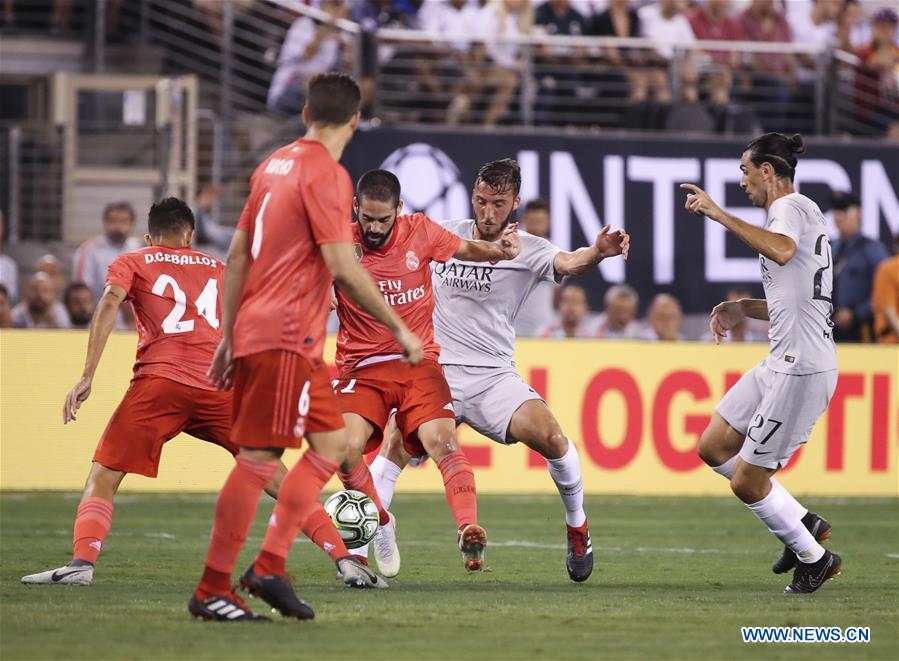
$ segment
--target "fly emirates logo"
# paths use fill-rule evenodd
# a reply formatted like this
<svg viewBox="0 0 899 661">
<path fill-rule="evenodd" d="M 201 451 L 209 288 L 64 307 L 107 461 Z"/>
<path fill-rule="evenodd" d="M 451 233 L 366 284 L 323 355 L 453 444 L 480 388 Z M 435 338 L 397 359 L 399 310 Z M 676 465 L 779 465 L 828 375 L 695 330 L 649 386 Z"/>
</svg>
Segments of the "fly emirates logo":
<svg viewBox="0 0 899 661">
<path fill-rule="evenodd" d="M 379 288 L 386 302 L 393 307 L 404 305 L 421 300 L 425 295 L 425 286 L 423 285 L 413 288 L 404 290 L 402 280 L 395 280 L 391 279 L 378 281 Z"/>
</svg>

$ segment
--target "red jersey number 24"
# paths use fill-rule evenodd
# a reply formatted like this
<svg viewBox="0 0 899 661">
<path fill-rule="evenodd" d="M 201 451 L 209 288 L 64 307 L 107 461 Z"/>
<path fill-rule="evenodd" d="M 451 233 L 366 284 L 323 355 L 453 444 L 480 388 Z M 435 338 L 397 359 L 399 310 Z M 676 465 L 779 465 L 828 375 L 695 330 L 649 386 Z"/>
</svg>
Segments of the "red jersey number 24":
<svg viewBox="0 0 899 661">
<path fill-rule="evenodd" d="M 186 308 L 187 297 L 174 278 L 163 273 L 156 281 L 152 289 L 153 295 L 162 296 L 168 287 L 172 287 L 175 304 L 172 310 L 162 322 L 162 329 L 165 334 L 172 334 L 192 332 L 194 328 L 194 320 L 184 320 L 183 318 Z M 220 323 L 217 317 L 218 283 L 217 279 L 211 277 L 195 302 L 195 306 L 199 315 L 205 319 L 213 329 L 218 329 Z"/>
</svg>

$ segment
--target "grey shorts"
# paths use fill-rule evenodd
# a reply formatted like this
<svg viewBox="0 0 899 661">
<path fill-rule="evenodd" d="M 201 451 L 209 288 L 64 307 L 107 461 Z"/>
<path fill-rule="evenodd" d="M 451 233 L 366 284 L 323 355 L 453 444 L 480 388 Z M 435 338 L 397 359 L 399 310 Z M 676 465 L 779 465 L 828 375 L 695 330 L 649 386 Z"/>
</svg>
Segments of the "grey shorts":
<svg viewBox="0 0 899 661">
<path fill-rule="evenodd" d="M 731 426 L 746 437 L 738 456 L 746 462 L 761 467 L 776 469 L 784 466 L 799 447 L 807 441 L 817 420 L 826 410 L 836 387 L 838 371 L 834 370 L 806 375 L 793 375 L 770 371 L 763 361 L 748 372 L 730 389 L 715 410 Z"/>
<path fill-rule="evenodd" d="M 474 367 L 458 365 L 443 365 L 444 373 L 452 394 L 457 423 L 464 422 L 483 435 L 499 443 L 506 444 L 517 442 L 507 436 L 512 417 L 521 405 L 530 400 L 542 400 L 539 394 L 520 377 L 513 367 Z"/>
</svg>

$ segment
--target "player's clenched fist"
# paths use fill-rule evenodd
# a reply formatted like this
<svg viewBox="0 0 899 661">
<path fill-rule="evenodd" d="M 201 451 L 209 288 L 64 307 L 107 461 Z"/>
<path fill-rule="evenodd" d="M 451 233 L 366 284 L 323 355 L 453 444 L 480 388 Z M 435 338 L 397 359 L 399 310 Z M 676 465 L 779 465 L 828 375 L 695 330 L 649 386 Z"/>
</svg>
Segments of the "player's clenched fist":
<svg viewBox="0 0 899 661">
<path fill-rule="evenodd" d="M 520 236 L 518 232 L 518 223 L 510 223 L 503 232 L 500 238 L 500 245 L 504 253 L 505 259 L 511 260 L 516 258 L 520 254 L 522 246 Z"/>
<path fill-rule="evenodd" d="M 401 345 L 404 350 L 404 360 L 414 366 L 418 365 L 423 358 L 423 349 L 421 339 L 407 328 L 397 333 L 396 338 L 397 342 Z"/>
<path fill-rule="evenodd" d="M 597 236 L 594 246 L 601 258 L 605 258 L 620 255 L 627 259 L 629 251 L 629 245 L 630 239 L 628 234 L 622 229 L 611 231 L 609 225 L 605 225 L 601 230 Z"/>
<path fill-rule="evenodd" d="M 685 183 L 680 185 L 680 188 L 691 191 L 688 195 L 685 204 L 685 209 L 694 214 L 699 215 L 703 215 L 715 220 L 719 218 L 722 211 L 706 192 L 697 186 Z"/>
<path fill-rule="evenodd" d="M 212 384 L 219 390 L 229 390 L 233 384 L 233 373 L 234 365 L 231 344 L 228 340 L 222 339 L 219 344 L 216 350 L 211 364 L 207 374 Z"/>
</svg>

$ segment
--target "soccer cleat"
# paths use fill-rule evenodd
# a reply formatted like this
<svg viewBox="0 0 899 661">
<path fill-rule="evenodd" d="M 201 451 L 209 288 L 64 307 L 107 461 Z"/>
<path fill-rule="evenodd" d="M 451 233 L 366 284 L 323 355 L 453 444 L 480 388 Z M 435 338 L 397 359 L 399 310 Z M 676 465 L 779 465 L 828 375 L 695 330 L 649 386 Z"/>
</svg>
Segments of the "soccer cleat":
<svg viewBox="0 0 899 661">
<path fill-rule="evenodd" d="M 784 594 L 806 594 L 815 592 L 828 580 L 838 575 L 841 571 L 841 557 L 826 549 L 823 556 L 816 563 L 807 563 L 799 562 L 793 576 L 792 583 L 785 587 Z"/>
<path fill-rule="evenodd" d="M 290 617 L 302 620 L 309 620 L 314 618 L 314 611 L 308 604 L 297 597 L 289 580 L 285 576 L 277 575 L 258 576 L 254 571 L 254 564 L 251 563 L 240 579 L 240 584 L 251 595 L 262 599 L 285 617 Z"/>
<path fill-rule="evenodd" d="M 208 621 L 232 622 L 243 621 L 270 622 L 270 618 L 252 613 L 242 600 L 234 594 L 209 597 L 201 602 L 194 593 L 188 604 L 188 611 L 195 617 Z"/>
<path fill-rule="evenodd" d="M 483 528 L 476 524 L 469 524 L 460 532 L 459 541 L 459 547 L 462 554 L 463 561 L 463 565 L 468 572 L 478 572 L 485 570 L 484 553 L 487 542 L 486 532 Z"/>
<path fill-rule="evenodd" d="M 578 527 L 567 526 L 568 551 L 566 565 L 570 578 L 576 582 L 583 582 L 592 574 L 594 564 L 592 544 L 586 521 L 582 526 Z"/>
<path fill-rule="evenodd" d="M 347 587 L 362 589 L 384 589 L 389 587 L 387 581 L 373 572 L 356 557 L 352 555 L 337 559 L 336 563 L 338 572 L 336 578 L 343 581 Z"/>
<path fill-rule="evenodd" d="M 20 583 L 27 584 L 53 584 L 64 585 L 87 586 L 91 585 L 93 577 L 94 566 L 89 564 L 77 566 L 67 565 L 56 569 L 34 574 L 23 576 Z"/>
<path fill-rule="evenodd" d="M 802 518 L 802 522 L 818 543 L 828 540 L 832 531 L 832 527 L 825 519 L 810 511 Z M 785 546 L 781 556 L 772 566 L 772 571 L 776 574 L 780 574 L 788 572 L 796 567 L 798 560 L 796 555 L 789 547 Z"/>
<path fill-rule="evenodd" d="M 394 577 L 399 573 L 401 561 L 396 539 L 396 519 L 393 514 L 388 512 L 389 519 L 388 523 L 380 526 L 373 541 L 375 556 L 380 572 L 386 577 Z"/>
</svg>

